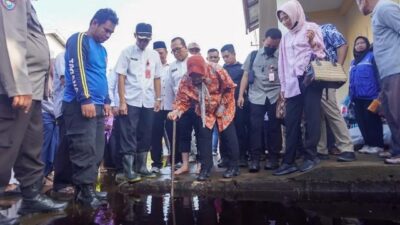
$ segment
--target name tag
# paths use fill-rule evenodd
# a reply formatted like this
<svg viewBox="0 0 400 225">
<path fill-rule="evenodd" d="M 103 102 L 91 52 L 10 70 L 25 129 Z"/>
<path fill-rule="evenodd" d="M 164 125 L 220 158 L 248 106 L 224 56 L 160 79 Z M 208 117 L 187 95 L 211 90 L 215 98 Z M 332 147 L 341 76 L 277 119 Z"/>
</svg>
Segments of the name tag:
<svg viewBox="0 0 400 225">
<path fill-rule="evenodd" d="M 179 70 L 176 68 L 170 71 L 173 73 Z"/>
<path fill-rule="evenodd" d="M 269 80 L 270 82 L 274 82 L 275 80 L 275 74 L 272 72 L 270 72 L 269 75 Z"/>
<path fill-rule="evenodd" d="M 130 58 L 130 60 L 137 61 L 139 60 L 136 58 Z"/>
</svg>

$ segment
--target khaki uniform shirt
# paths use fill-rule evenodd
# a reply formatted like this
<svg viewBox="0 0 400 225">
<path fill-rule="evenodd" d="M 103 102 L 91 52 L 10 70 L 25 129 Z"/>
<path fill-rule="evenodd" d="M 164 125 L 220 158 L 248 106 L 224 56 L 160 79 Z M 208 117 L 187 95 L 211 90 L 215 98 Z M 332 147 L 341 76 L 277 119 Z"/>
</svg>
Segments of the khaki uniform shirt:
<svg viewBox="0 0 400 225">
<path fill-rule="evenodd" d="M 0 94 L 7 95 L 9 98 L 17 95 L 32 95 L 34 100 L 42 100 L 44 95 L 44 86 L 45 80 L 49 72 L 50 61 L 49 56 L 49 47 L 42 27 L 38 20 L 36 13 L 31 4 L 30 0 L 14 0 L 16 1 L 5 0 L 0 6 Z"/>
</svg>

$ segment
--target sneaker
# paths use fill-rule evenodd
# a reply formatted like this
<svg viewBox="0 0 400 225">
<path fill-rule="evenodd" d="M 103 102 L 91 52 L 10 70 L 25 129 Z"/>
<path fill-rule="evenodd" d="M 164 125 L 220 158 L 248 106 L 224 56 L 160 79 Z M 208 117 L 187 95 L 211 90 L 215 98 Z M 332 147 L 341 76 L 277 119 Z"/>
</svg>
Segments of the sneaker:
<svg viewBox="0 0 400 225">
<path fill-rule="evenodd" d="M 155 174 L 160 173 L 160 168 L 156 167 L 152 167 L 151 170 L 152 173 L 157 173 Z"/>
<path fill-rule="evenodd" d="M 361 153 L 367 153 L 369 150 L 370 146 L 366 145 L 365 145 L 360 149 L 358 150 L 360 154 Z"/>
<path fill-rule="evenodd" d="M 385 159 L 385 163 L 388 164 L 400 164 L 400 155 L 399 155 Z"/>
<path fill-rule="evenodd" d="M 378 152 L 378 156 L 381 158 L 390 158 L 392 155 L 390 151 L 383 151 L 379 153 Z"/>
<path fill-rule="evenodd" d="M 383 148 L 379 147 L 369 147 L 367 151 L 364 153 L 371 154 L 377 154 L 383 151 Z"/>
</svg>

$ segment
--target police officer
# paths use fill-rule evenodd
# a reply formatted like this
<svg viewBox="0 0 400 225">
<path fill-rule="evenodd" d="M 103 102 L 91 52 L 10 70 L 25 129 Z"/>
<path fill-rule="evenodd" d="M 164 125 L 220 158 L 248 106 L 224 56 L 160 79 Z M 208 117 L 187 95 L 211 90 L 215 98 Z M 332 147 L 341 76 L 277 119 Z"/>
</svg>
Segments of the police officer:
<svg viewBox="0 0 400 225">
<path fill-rule="evenodd" d="M 49 48 L 45 35 L 30 1 L 15 0 L 17 1 L 5 0 L 0 5 L 0 150 L 1 154 L 0 161 L 0 186 L 4 186 L 8 183 L 12 168 L 14 168 L 15 176 L 20 181 L 23 201 L 19 213 L 22 214 L 46 211 L 63 210 L 68 203 L 57 203 L 41 193 L 43 169 L 43 164 L 40 159 L 41 148 L 43 141 L 43 127 L 41 115 L 41 102 L 44 95 L 44 83 L 49 71 Z"/>
</svg>

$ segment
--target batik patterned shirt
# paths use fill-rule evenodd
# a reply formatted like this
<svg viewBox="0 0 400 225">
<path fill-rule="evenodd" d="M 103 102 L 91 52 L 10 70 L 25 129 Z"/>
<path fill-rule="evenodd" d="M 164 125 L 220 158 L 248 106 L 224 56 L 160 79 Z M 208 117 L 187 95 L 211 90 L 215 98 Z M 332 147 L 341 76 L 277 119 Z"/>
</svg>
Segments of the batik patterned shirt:
<svg viewBox="0 0 400 225">
<path fill-rule="evenodd" d="M 236 85 L 232 80 L 227 72 L 220 66 L 213 63 L 207 64 L 207 73 L 203 79 L 206 86 L 209 92 L 209 96 L 207 97 L 205 102 L 206 114 L 206 121 L 205 126 L 211 130 L 214 126 L 215 122 L 217 122 L 219 131 L 225 130 L 234 119 L 235 111 L 235 101 L 234 94 Z M 199 100 L 199 91 L 197 87 L 192 84 L 192 80 L 186 73 L 180 83 L 175 101 L 174 108 L 182 112 L 186 111 L 193 105 L 195 105 L 195 110 L 197 115 L 201 115 Z M 221 106 L 224 110 L 221 117 L 216 116 L 217 109 Z"/>
</svg>

